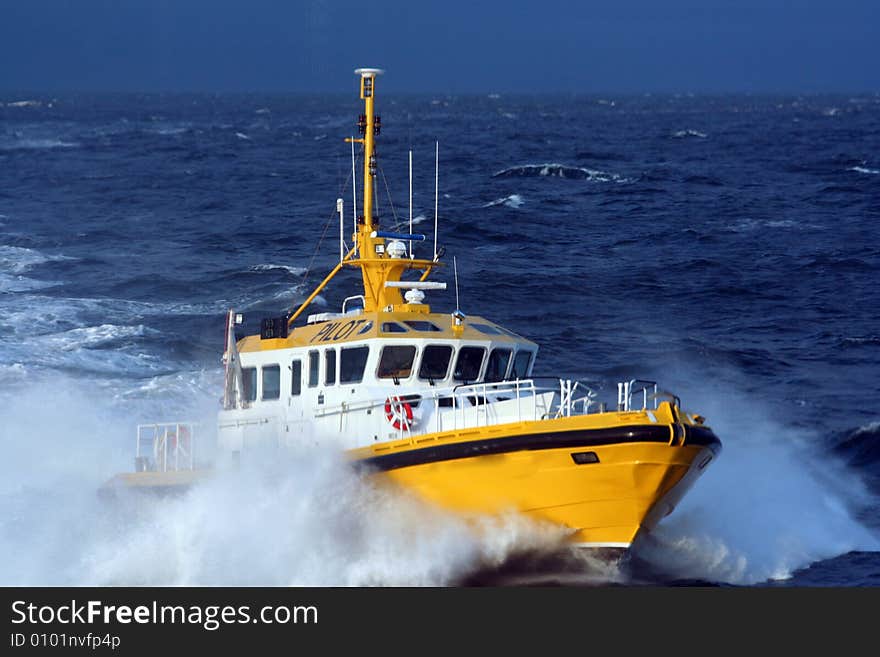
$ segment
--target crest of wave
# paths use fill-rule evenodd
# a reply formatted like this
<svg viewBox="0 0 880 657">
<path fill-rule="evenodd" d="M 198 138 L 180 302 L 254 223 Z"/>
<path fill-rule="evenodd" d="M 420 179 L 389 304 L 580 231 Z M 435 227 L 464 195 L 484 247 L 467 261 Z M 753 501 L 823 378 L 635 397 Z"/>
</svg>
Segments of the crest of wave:
<svg viewBox="0 0 880 657">
<path fill-rule="evenodd" d="M 704 414 L 724 445 L 722 453 L 691 490 L 673 514 L 664 520 L 638 548 L 638 555 L 673 578 L 698 579 L 744 585 L 790 578 L 796 569 L 855 550 L 880 550 L 879 538 L 856 518 L 859 510 L 877 504 L 856 473 L 834 457 L 820 437 L 786 426 L 781 420 L 766 416 L 759 404 L 731 392 L 706 390 L 685 395 L 686 407 Z"/>
<path fill-rule="evenodd" d="M 144 505 L 143 500 L 127 499 L 122 506 L 129 521 L 122 532 L 106 531 L 85 557 L 84 580 L 93 584 L 198 585 L 450 585 L 475 568 L 501 564 L 512 551 L 530 549 L 559 540 L 558 532 L 538 527 L 515 515 L 472 523 L 447 514 L 354 471 L 337 454 L 316 448 L 308 453 L 264 453 L 239 468 L 224 470 L 180 498 Z"/>
<path fill-rule="evenodd" d="M 474 570 L 494 567 L 512 554 L 557 544 L 561 533 L 514 516 L 468 521 L 433 508 L 346 465 L 341 454 L 326 447 L 282 454 L 251 452 L 238 469 L 219 467 L 215 475 L 178 497 L 122 496 L 111 504 L 98 498 L 97 488 L 114 473 L 132 468 L 134 423 L 162 411 L 153 401 L 139 400 L 122 404 L 79 382 L 58 377 L 43 385 L 34 380 L 16 395 L 4 396 L 7 412 L 1 439 L 5 456 L 0 467 L 0 583 L 7 585 L 442 585 L 457 583 Z M 212 399 L 201 404 L 204 427 L 214 423 Z"/>
</svg>

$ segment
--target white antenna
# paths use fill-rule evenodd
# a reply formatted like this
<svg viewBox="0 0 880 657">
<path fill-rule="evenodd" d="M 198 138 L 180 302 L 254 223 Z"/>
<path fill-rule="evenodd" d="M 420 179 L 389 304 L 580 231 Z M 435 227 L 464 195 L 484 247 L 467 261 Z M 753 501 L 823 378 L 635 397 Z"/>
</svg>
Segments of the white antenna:
<svg viewBox="0 0 880 657">
<path fill-rule="evenodd" d="M 337 199 L 337 211 L 339 215 L 339 242 L 340 264 L 344 259 L 344 229 L 343 225 L 344 219 L 344 203 L 341 197 Z"/>
<path fill-rule="evenodd" d="M 353 220 L 354 234 L 357 235 L 357 182 L 355 158 L 355 152 L 354 139 L 352 136 L 351 141 L 351 151 L 352 173 L 353 214 Z M 357 241 L 355 241 L 355 248 L 357 245 Z"/>
<path fill-rule="evenodd" d="M 409 234 L 413 235 L 413 216 L 412 201 L 413 191 L 412 178 L 412 151 L 410 148 L 409 153 Z M 411 239 L 409 242 L 410 258 L 414 258 L 413 251 L 413 243 Z"/>
<path fill-rule="evenodd" d="M 438 225 L 438 204 L 439 182 L 439 141 L 436 141 L 435 146 L 435 211 L 434 234 L 434 261 L 437 261 L 437 247 Z"/>
<path fill-rule="evenodd" d="M 454 273 L 455 281 L 456 306 L 457 313 L 460 309 L 459 296 L 459 288 L 457 266 L 457 261 L 455 256 L 453 256 Z"/>
</svg>

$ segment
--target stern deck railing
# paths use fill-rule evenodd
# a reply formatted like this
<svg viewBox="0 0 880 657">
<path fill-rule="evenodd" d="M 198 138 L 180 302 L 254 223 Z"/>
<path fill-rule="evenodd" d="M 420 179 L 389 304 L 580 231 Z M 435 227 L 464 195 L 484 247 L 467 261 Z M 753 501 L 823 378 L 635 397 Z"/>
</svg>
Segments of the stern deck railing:
<svg viewBox="0 0 880 657">
<path fill-rule="evenodd" d="M 195 469 L 195 430 L 199 423 L 191 422 L 138 424 L 137 431 L 135 470 L 139 472 L 148 471 L 163 472 Z"/>
</svg>

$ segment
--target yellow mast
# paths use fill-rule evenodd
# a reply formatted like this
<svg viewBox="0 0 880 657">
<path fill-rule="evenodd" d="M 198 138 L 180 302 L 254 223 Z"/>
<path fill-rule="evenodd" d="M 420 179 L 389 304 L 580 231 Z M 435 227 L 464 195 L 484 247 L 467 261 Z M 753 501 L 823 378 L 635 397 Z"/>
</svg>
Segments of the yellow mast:
<svg viewBox="0 0 880 657">
<path fill-rule="evenodd" d="M 440 265 L 435 261 L 396 256 L 385 252 L 385 238 L 379 232 L 379 225 L 373 214 L 373 203 L 374 183 L 377 170 L 375 150 L 375 137 L 378 133 L 380 124 L 374 105 L 376 77 L 384 72 L 380 69 L 370 68 L 355 69 L 355 74 L 360 76 L 360 97 L 364 102 L 364 113 L 358 123 L 363 138 L 345 139 L 364 145 L 363 172 L 363 215 L 357 219 L 357 230 L 354 238 L 357 254 L 355 259 L 352 252 L 327 276 L 313 293 L 288 320 L 288 326 L 292 324 L 315 297 L 340 270 L 342 266 L 359 267 L 362 274 L 364 289 L 364 312 L 389 311 L 424 313 L 430 312 L 429 306 L 421 303 L 404 303 L 399 287 L 393 286 L 407 269 L 423 270 L 421 281 L 425 280 L 433 268 Z"/>
</svg>

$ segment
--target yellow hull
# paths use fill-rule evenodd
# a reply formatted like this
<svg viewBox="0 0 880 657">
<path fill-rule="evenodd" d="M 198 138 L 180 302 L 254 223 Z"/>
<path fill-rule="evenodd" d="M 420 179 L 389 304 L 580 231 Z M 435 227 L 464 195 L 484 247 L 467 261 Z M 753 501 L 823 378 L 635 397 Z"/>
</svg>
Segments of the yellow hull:
<svg viewBox="0 0 880 657">
<path fill-rule="evenodd" d="M 387 479 L 446 509 L 465 514 L 499 514 L 513 510 L 533 518 L 570 528 L 569 541 L 591 547 L 628 547 L 640 532 L 651 528 L 671 511 L 720 449 L 720 443 L 710 430 L 690 424 L 652 423 L 644 413 L 607 413 L 601 414 L 488 427 L 463 434 L 438 434 L 421 436 L 377 449 L 358 450 L 351 455 L 382 471 Z M 589 462 L 577 463 L 573 454 L 594 454 L 580 458 Z"/>
</svg>

